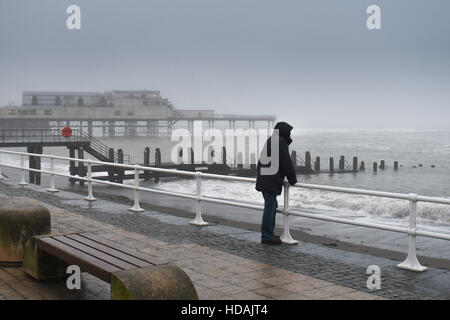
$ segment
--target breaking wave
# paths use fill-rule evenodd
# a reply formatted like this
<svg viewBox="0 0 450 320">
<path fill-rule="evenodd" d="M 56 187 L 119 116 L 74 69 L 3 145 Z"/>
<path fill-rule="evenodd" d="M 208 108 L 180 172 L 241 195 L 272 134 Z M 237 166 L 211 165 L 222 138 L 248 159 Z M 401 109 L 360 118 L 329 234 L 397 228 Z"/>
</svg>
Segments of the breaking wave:
<svg viewBox="0 0 450 320">
<path fill-rule="evenodd" d="M 409 217 L 409 201 L 403 200 L 341 193 L 307 189 L 299 188 L 291 188 L 290 193 L 290 208 L 299 207 L 311 209 L 316 209 L 333 213 L 351 214 L 371 218 L 391 218 L 400 219 Z M 254 184 L 250 183 L 234 182 L 205 179 L 202 183 L 202 194 L 210 197 L 239 200 L 263 204 L 261 194 L 254 189 Z M 430 203 L 426 203 L 418 202 L 417 215 L 419 219 L 427 220 L 431 222 L 439 223 L 450 224 L 450 206 Z M 178 180 L 180 181 L 160 182 L 155 187 L 165 190 L 195 194 L 196 189 L 194 180 Z M 283 196 L 278 198 L 279 205 L 283 205 Z"/>
</svg>

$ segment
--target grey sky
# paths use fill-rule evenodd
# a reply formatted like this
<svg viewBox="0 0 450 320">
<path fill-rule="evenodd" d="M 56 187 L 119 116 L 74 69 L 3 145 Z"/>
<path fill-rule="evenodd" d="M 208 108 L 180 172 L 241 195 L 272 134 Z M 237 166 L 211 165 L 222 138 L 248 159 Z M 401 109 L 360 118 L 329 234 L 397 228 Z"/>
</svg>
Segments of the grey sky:
<svg viewBox="0 0 450 320">
<path fill-rule="evenodd" d="M 0 0 L 0 106 L 11 100 L 21 104 L 21 91 L 29 90 L 104 91 L 115 89 L 158 89 L 179 108 L 213 108 L 220 113 L 276 114 L 279 119 L 291 122 L 297 128 L 393 128 L 450 129 L 450 18 L 450 1 L 446 0 L 370 0 L 311 0 L 307 1 L 293 0 L 149 0 L 71 0 Z M 69 4 L 78 4 L 82 11 L 82 31 L 71 31 L 66 28 L 66 9 Z M 366 27 L 366 9 L 371 3 L 381 6 L 382 30 L 369 31 Z"/>
</svg>

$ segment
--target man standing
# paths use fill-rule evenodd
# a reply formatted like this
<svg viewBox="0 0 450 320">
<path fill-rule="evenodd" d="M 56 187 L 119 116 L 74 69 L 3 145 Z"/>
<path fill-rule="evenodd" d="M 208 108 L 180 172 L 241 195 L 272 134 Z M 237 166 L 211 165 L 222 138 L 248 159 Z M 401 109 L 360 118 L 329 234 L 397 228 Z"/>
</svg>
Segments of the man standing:
<svg viewBox="0 0 450 320">
<path fill-rule="evenodd" d="M 293 140 L 290 137 L 293 127 L 285 122 L 278 122 L 271 137 L 269 137 L 261 153 L 257 168 L 256 190 L 261 191 L 264 198 L 264 209 L 261 230 L 262 234 L 261 241 L 262 244 L 278 245 L 282 243 L 279 237 L 274 236 L 275 218 L 278 205 L 277 200 L 277 196 L 281 194 L 284 178 L 286 177 L 291 185 L 294 185 L 297 181 L 295 170 L 290 157 L 289 146 Z"/>
</svg>

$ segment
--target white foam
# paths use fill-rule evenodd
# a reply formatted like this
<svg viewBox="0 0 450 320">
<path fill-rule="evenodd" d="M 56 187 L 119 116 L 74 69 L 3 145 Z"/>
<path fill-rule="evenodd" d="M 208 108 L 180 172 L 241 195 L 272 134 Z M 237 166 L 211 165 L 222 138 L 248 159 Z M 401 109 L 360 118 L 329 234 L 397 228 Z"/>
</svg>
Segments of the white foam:
<svg viewBox="0 0 450 320">
<path fill-rule="evenodd" d="M 377 218 L 384 219 L 405 221 L 409 214 L 409 202 L 404 200 L 357 195 L 322 191 L 299 188 L 291 188 L 290 195 L 290 207 L 298 207 L 322 210 L 331 214 L 348 214 L 361 217 L 377 219 Z M 262 204 L 263 200 L 261 194 L 255 190 L 253 183 L 234 182 L 204 179 L 202 182 L 202 194 L 206 196 L 228 199 L 233 199 L 252 202 Z M 450 224 L 450 206 L 427 203 L 418 203 L 417 216 L 424 222 L 428 222 Z M 196 191 L 195 180 L 182 180 L 180 181 L 161 182 L 157 184 L 157 188 L 169 191 L 189 193 L 193 195 Z M 281 195 L 278 199 L 279 206 L 283 206 L 283 198 Z"/>
</svg>

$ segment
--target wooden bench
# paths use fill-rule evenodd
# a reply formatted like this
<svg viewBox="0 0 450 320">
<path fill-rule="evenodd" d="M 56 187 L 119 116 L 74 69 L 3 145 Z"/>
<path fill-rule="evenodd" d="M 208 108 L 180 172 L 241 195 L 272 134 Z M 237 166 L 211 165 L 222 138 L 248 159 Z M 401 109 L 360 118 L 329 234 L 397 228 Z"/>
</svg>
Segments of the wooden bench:
<svg viewBox="0 0 450 320">
<path fill-rule="evenodd" d="M 106 282 L 111 283 L 111 299 L 118 299 L 199 299 L 194 286 L 185 272 L 176 266 L 158 261 L 148 256 L 129 249 L 90 233 L 69 233 L 64 234 L 36 236 L 31 239 L 24 250 L 24 257 L 23 268 L 26 273 L 38 280 L 66 276 L 67 265 L 78 265 L 82 271 L 91 274 Z"/>
</svg>

